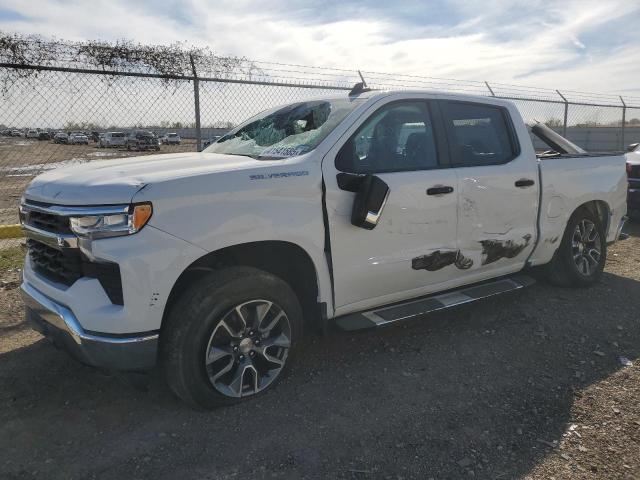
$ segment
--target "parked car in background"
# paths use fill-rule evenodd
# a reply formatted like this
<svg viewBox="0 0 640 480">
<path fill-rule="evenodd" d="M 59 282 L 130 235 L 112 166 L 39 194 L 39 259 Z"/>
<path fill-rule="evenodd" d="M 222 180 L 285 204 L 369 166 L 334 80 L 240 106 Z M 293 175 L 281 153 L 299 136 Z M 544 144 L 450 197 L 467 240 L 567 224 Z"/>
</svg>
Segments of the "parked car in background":
<svg viewBox="0 0 640 480">
<path fill-rule="evenodd" d="M 640 143 L 635 143 L 628 146 L 626 156 L 626 166 L 628 181 L 628 188 L 627 205 L 629 216 L 635 220 L 640 220 Z"/>
<path fill-rule="evenodd" d="M 40 131 L 38 134 L 38 135 L 37 139 L 41 141 L 46 140 L 50 140 L 51 138 L 49 132 L 45 131 Z"/>
<path fill-rule="evenodd" d="M 526 270 L 536 266 L 555 285 L 585 287 L 595 284 L 602 276 L 608 245 L 618 239 L 626 217 L 626 180 L 623 155 L 588 153 L 541 123 L 533 125 L 530 131 L 551 149 L 537 156 L 522 115 L 511 101 L 490 97 L 424 91 L 366 92 L 301 102 L 264 111 L 226 134 L 204 151 L 133 158 L 118 162 L 98 161 L 43 173 L 28 184 L 19 209 L 28 249 L 22 284 L 28 322 L 86 363 L 107 368 L 138 370 L 160 364 L 171 389 L 190 404 L 205 408 L 231 404 L 257 395 L 278 383 L 303 343 L 303 328 L 325 330 L 330 321 L 344 330 L 375 328 L 418 318 L 424 314 L 523 288 L 534 282 Z M 130 146 L 154 145 L 156 138 L 146 132 L 132 132 Z M 513 301 L 519 311 L 527 312 L 526 296 Z M 577 301 L 585 294 L 563 293 Z"/>
<path fill-rule="evenodd" d="M 69 144 L 81 144 L 88 145 L 89 141 L 88 136 L 85 134 L 81 132 L 74 132 L 69 135 Z"/>
<path fill-rule="evenodd" d="M 92 141 L 98 144 L 101 133 L 94 131 L 92 131 L 89 136 Z"/>
<path fill-rule="evenodd" d="M 107 132 L 100 135 L 98 142 L 100 148 L 107 148 L 122 147 L 126 146 L 127 135 L 123 132 Z"/>
<path fill-rule="evenodd" d="M 168 133 L 161 137 L 161 140 L 163 144 L 172 145 L 178 145 L 181 143 L 181 139 L 179 135 L 176 133 Z"/>
<path fill-rule="evenodd" d="M 12 130 L 11 132 L 11 136 L 16 137 L 21 137 L 25 135 L 19 130 Z"/>
<path fill-rule="evenodd" d="M 125 145 L 128 150 L 160 150 L 160 147 L 158 139 L 152 132 L 141 130 L 134 130 L 127 136 Z"/>
<path fill-rule="evenodd" d="M 29 129 L 26 134 L 26 138 L 35 139 L 37 139 L 39 135 L 39 134 L 38 130 L 33 129 Z"/>
<path fill-rule="evenodd" d="M 68 144 L 69 142 L 69 137 L 67 133 L 65 132 L 56 132 L 53 138 L 54 142 L 54 143 L 61 144 Z"/>
</svg>

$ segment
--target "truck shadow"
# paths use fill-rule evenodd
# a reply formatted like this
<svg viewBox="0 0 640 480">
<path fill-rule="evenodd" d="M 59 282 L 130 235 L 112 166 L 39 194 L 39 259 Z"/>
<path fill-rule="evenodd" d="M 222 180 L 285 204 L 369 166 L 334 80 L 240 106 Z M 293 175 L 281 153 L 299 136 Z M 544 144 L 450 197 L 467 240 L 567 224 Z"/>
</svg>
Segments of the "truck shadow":
<svg viewBox="0 0 640 480">
<path fill-rule="evenodd" d="M 561 289 L 539 284 L 524 291 L 430 316 L 405 325 L 359 334 L 334 333 L 307 341 L 292 374 L 272 392 L 254 401 L 210 412 L 195 412 L 176 401 L 153 372 L 148 378 L 109 374 L 79 365 L 43 341 L 0 355 L 0 472 L 4 478 L 26 478 L 31 471 L 47 472 L 47 478 L 97 475 L 104 478 L 173 478 L 184 475 L 206 478 L 250 477 L 319 478 L 462 478 L 472 469 L 476 478 L 516 478 L 524 475 L 545 457 L 567 429 L 575 396 L 583 389 L 606 378 L 621 368 L 619 354 L 634 360 L 640 355 L 640 330 L 636 327 L 640 302 L 640 282 L 606 273 L 601 284 L 587 290 Z"/>
</svg>

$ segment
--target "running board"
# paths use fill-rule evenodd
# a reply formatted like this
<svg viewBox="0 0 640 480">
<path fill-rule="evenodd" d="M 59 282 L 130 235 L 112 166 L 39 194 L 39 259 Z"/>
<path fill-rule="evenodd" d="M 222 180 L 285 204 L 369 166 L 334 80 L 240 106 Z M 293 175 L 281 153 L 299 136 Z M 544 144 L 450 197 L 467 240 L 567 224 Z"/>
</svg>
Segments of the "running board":
<svg viewBox="0 0 640 480">
<path fill-rule="evenodd" d="M 536 283 L 534 279 L 525 275 L 517 275 L 472 286 L 467 286 L 460 289 L 441 294 L 390 306 L 378 308 L 373 310 L 351 314 L 340 317 L 335 320 L 336 325 L 343 330 L 349 331 L 373 328 L 400 321 L 408 320 L 428 313 L 453 307 L 496 295 L 520 289 Z"/>
</svg>

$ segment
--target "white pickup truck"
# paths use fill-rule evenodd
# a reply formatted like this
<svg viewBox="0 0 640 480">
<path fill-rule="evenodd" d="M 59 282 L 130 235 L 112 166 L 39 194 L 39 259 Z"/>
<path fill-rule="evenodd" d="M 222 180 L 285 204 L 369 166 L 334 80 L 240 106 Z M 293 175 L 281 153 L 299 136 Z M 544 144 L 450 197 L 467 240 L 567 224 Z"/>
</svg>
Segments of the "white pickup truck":
<svg viewBox="0 0 640 480">
<path fill-rule="evenodd" d="M 231 403 L 265 392 L 283 376 L 301 342 L 303 329 L 323 329 L 330 323 L 347 330 L 381 326 L 519 288 L 531 282 L 525 271 L 536 268 L 559 286 L 589 286 L 601 276 L 608 244 L 617 240 L 626 215 L 626 180 L 624 156 L 588 154 L 541 124 L 531 128 L 551 149 L 536 155 L 528 129 L 513 103 L 500 99 L 418 91 L 386 92 L 355 88 L 349 95 L 295 103 L 259 113 L 199 153 L 169 154 L 95 162 L 46 172 L 29 183 L 21 203 L 20 215 L 28 246 L 22 287 L 29 321 L 40 331 L 87 364 L 116 369 L 144 369 L 160 364 L 174 393 L 192 405 L 206 408 Z"/>
</svg>

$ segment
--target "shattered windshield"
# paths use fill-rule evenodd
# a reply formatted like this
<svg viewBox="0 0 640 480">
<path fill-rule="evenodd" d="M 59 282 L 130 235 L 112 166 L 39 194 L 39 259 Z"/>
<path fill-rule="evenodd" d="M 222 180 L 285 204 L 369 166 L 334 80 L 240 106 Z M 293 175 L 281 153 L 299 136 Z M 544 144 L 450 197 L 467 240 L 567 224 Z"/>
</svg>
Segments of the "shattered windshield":
<svg viewBox="0 0 640 480">
<path fill-rule="evenodd" d="M 310 101 L 296 103 L 270 110 L 257 115 L 225 135 L 205 149 L 205 152 L 248 156 L 262 160 L 287 158 L 303 154 L 314 149 L 355 107 L 361 103 L 363 99 L 346 98 Z"/>
</svg>

